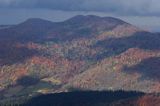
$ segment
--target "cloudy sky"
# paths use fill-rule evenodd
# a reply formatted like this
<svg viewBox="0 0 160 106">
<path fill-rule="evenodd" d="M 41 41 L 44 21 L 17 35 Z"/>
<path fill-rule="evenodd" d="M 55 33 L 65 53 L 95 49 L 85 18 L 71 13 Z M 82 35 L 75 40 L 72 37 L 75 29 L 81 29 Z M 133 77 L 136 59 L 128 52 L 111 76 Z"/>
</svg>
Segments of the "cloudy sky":
<svg viewBox="0 0 160 106">
<path fill-rule="evenodd" d="M 85 15 L 90 14 L 102 16 L 111 16 L 120 18 L 133 24 L 146 29 L 156 31 L 160 31 L 160 0 L 0 0 L 0 24 L 16 24 L 21 22 L 27 19 L 28 18 L 40 18 L 47 19 L 53 21 L 62 21 L 76 15 L 83 14 Z"/>
</svg>

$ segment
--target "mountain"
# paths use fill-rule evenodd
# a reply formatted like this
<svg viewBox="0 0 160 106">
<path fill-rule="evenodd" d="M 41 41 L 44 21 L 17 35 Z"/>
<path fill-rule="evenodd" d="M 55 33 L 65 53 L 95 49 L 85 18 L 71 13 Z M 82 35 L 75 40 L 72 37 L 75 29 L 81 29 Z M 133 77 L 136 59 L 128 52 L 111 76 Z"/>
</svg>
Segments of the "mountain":
<svg viewBox="0 0 160 106">
<path fill-rule="evenodd" d="M 129 24 L 124 22 L 124 21 L 114 18 L 110 17 L 106 17 L 104 18 L 96 16 L 88 15 L 90 16 L 76 16 L 70 19 L 63 22 L 55 23 L 46 20 L 35 18 L 29 19 L 24 22 L 14 26 L 15 27 L 0 30 L 0 37 L 4 37 L 7 38 L 12 37 L 17 39 L 20 40 L 20 39 L 27 40 L 27 38 L 30 40 L 34 40 L 30 38 L 40 39 L 44 40 L 43 36 L 44 37 L 47 38 L 47 36 L 59 39 L 65 39 L 67 40 L 72 38 L 73 39 L 77 37 L 86 37 L 96 35 L 100 33 L 103 33 L 103 31 L 111 30 L 117 26 L 119 25 L 123 25 L 127 27 L 127 24 L 129 27 Z"/>
<path fill-rule="evenodd" d="M 74 91 L 75 89 L 79 89 L 83 91 L 88 90 L 97 91 L 115 90 L 136 91 L 148 93 L 159 92 L 160 90 L 160 81 L 159 76 L 160 66 L 159 68 L 160 60 L 160 34 L 145 31 L 119 19 L 111 17 L 102 17 L 90 15 L 85 16 L 79 15 L 62 22 L 51 22 L 46 20 L 34 18 L 26 20 L 25 22 L 6 28 L 0 29 L 0 94 L 1 92 L 0 99 L 5 101 L 6 98 L 11 100 L 16 98 L 31 97 L 40 94 L 56 93 Z"/>
</svg>

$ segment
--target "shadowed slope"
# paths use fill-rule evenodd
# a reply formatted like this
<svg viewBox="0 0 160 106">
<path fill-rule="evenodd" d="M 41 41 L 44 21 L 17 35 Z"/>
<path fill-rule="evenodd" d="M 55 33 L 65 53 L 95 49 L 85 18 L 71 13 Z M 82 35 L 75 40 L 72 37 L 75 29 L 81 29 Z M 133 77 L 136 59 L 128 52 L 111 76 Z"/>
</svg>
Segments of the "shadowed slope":
<svg viewBox="0 0 160 106">
<path fill-rule="evenodd" d="M 154 57 L 152 58 L 148 58 L 144 60 L 143 59 L 140 63 L 130 67 L 126 67 L 124 68 L 125 72 L 130 73 L 130 74 L 133 73 L 139 73 L 143 76 L 140 78 L 145 79 L 143 78 L 158 80 L 156 81 L 160 81 L 160 57 Z"/>
<path fill-rule="evenodd" d="M 99 47 L 107 50 L 105 50 L 105 51 L 100 54 L 97 55 L 97 59 L 99 60 L 100 59 L 104 59 L 104 58 L 116 55 L 118 55 L 126 51 L 130 48 L 138 48 L 146 50 L 159 50 L 160 48 L 160 35 L 152 33 L 141 31 L 143 32 L 137 32 L 132 35 L 127 37 L 115 38 L 108 38 L 102 41 L 97 42 L 93 47 Z"/>
</svg>

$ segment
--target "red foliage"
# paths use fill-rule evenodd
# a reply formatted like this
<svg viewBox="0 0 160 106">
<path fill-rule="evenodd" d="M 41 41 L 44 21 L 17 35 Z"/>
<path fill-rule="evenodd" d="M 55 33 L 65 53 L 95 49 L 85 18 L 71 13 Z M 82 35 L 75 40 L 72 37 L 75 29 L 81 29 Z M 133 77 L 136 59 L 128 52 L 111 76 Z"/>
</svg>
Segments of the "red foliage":
<svg viewBox="0 0 160 106">
<path fill-rule="evenodd" d="M 160 96 L 149 95 L 145 95 L 147 96 L 144 96 L 138 99 L 137 102 L 137 106 L 160 106 Z"/>
</svg>

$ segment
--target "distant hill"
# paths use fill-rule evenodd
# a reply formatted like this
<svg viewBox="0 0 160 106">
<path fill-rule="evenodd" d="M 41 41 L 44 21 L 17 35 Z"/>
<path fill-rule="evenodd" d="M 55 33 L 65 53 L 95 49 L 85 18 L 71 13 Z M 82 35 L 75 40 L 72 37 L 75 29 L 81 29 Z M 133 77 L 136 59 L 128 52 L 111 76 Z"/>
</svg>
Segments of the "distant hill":
<svg viewBox="0 0 160 106">
<path fill-rule="evenodd" d="M 15 25 L 0 25 L 0 29 L 10 28 L 11 27 Z"/>
</svg>

